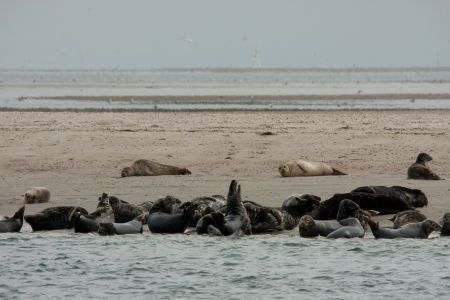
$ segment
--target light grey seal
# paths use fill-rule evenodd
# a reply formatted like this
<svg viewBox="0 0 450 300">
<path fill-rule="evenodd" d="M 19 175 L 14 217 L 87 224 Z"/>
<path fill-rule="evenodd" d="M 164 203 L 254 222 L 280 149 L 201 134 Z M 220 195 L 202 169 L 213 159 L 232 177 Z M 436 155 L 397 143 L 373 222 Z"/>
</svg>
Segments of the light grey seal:
<svg viewBox="0 0 450 300">
<path fill-rule="evenodd" d="M 30 189 L 24 194 L 24 203 L 27 204 L 41 203 L 45 203 L 49 202 L 50 198 L 50 191 L 45 187 L 34 187 Z"/>
<path fill-rule="evenodd" d="M 143 159 L 139 159 L 134 162 L 131 166 L 123 168 L 121 172 L 121 177 L 138 176 L 148 176 L 169 175 L 188 175 L 192 173 L 186 168 L 162 164 L 154 161 Z"/>
<path fill-rule="evenodd" d="M 133 234 L 142 233 L 143 231 L 143 226 L 142 222 L 136 219 L 135 219 L 125 223 L 100 223 L 98 229 L 98 233 L 101 235 L 114 235 L 114 234 L 118 235 Z"/>
<path fill-rule="evenodd" d="M 344 226 L 330 233 L 330 234 L 326 237 L 331 239 L 342 238 L 363 238 L 365 233 L 365 231 L 361 224 L 357 218 L 346 218 L 348 219 L 340 220 L 339 223 Z"/>
<path fill-rule="evenodd" d="M 297 160 L 293 161 L 289 161 L 279 165 L 278 170 L 281 176 L 284 177 L 310 176 L 338 175 L 347 175 L 347 174 L 329 166 L 327 164 L 320 162 L 315 162 L 304 160 Z"/>
<path fill-rule="evenodd" d="M 383 228 L 379 227 L 379 223 L 375 223 L 374 221 L 370 220 L 368 221 L 371 228 L 373 234 L 375 238 L 384 238 L 388 239 L 401 238 L 417 238 L 426 239 L 432 232 L 441 228 L 441 226 L 435 222 L 428 219 L 419 223 L 411 223 L 397 229 L 387 228 Z"/>
</svg>

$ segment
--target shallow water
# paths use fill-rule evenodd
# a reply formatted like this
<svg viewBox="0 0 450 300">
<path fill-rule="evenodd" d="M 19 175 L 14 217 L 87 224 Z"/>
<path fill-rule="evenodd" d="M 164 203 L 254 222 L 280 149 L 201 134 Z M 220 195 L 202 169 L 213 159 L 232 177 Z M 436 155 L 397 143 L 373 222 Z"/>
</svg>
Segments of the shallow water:
<svg viewBox="0 0 450 300">
<path fill-rule="evenodd" d="M 298 237 L 295 233 L 237 238 L 212 237 L 193 235 L 157 235 L 146 232 L 137 235 L 101 237 L 95 234 L 77 234 L 67 231 L 55 231 L 38 233 L 0 234 L 0 254 L 2 258 L 2 274 L 0 278 L 0 298 L 95 298 L 172 299 L 176 298 L 205 299 L 217 298 L 238 299 L 309 299 L 343 299 L 354 298 L 377 299 L 447 299 L 450 291 L 450 254 L 449 239 L 434 236 L 427 240 L 376 240 L 372 238 L 346 240 L 306 239 Z"/>
</svg>

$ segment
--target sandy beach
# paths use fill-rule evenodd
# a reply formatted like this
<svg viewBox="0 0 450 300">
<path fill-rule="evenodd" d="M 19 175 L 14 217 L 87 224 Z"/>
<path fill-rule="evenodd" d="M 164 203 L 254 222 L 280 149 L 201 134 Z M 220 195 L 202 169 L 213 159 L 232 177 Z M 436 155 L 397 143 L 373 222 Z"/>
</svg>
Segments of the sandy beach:
<svg viewBox="0 0 450 300">
<path fill-rule="evenodd" d="M 60 205 L 80 205 L 91 211 L 96 206 L 97 198 L 103 191 L 133 203 L 157 199 L 166 195 L 173 195 L 185 201 L 201 195 L 226 194 L 230 179 L 240 180 L 244 198 L 266 205 L 279 206 L 286 196 L 296 193 L 311 193 L 326 199 L 335 193 L 346 192 L 363 185 L 400 185 L 424 190 L 429 198 L 430 205 L 422 210 L 429 217 L 436 220 L 450 209 L 450 187 L 447 180 L 439 181 L 406 180 L 406 170 L 420 151 L 428 152 L 434 159 L 429 165 L 444 178 L 450 178 L 450 111 L 332 111 L 310 112 L 167 112 L 118 113 L 60 112 L 0 112 L 0 187 L 0 215 L 9 215 L 21 205 L 24 192 L 31 186 L 47 186 L 52 192 L 51 203 L 27 205 L 27 213 L 36 212 L 46 207 Z M 349 174 L 344 176 L 282 178 L 276 169 L 281 161 L 301 158 L 325 162 Z M 152 159 L 163 163 L 188 167 L 194 174 L 187 176 L 165 176 L 120 178 L 120 170 L 139 158 Z M 274 135 L 260 135 L 269 131 Z M 378 217 L 385 223 L 387 217 Z"/>
</svg>

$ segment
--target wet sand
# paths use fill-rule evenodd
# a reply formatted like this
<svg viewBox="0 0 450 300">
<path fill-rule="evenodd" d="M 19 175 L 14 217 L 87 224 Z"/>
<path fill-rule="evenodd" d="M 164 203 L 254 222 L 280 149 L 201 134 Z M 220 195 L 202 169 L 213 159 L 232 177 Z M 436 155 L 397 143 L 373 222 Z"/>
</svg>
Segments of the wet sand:
<svg viewBox="0 0 450 300">
<path fill-rule="evenodd" d="M 406 170 L 420 151 L 428 152 L 434 159 L 429 165 L 444 178 L 450 178 L 450 111 L 357 111 L 329 112 L 156 112 L 138 113 L 4 112 L 0 112 L 0 187 L 0 215 L 9 215 L 21 205 L 23 193 L 31 186 L 46 186 L 52 191 L 51 203 L 27 205 L 27 213 L 36 212 L 46 207 L 60 205 L 80 205 L 91 211 L 96 205 L 97 197 L 103 192 L 116 195 L 133 203 L 157 199 L 169 194 L 186 201 L 201 195 L 226 194 L 230 179 L 240 180 L 244 198 L 266 205 L 279 206 L 285 197 L 294 193 L 311 193 L 326 199 L 335 193 L 346 192 L 363 185 L 398 185 L 425 190 L 431 204 L 423 210 L 426 215 L 437 220 L 450 208 L 450 187 L 447 180 L 439 181 L 406 180 Z M 325 162 L 349 174 L 343 176 L 281 178 L 276 169 L 281 161 L 299 158 Z M 158 162 L 188 167 L 194 174 L 187 176 L 168 176 L 120 178 L 120 170 L 139 158 L 154 159 Z M 269 131 L 275 135 L 259 135 Z"/>
</svg>

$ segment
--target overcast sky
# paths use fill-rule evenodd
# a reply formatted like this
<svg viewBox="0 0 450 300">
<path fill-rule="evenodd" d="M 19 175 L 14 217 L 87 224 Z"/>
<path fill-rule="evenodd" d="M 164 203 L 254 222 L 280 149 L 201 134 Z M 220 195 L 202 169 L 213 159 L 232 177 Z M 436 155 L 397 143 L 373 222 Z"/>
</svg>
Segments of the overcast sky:
<svg viewBox="0 0 450 300">
<path fill-rule="evenodd" d="M 0 0 L 0 68 L 164 68 L 187 67 L 376 67 L 433 66 L 450 66 L 450 1 L 418 0 L 379 0 L 303 1 L 225 0 L 221 1 L 207 0 L 116 1 L 110 0 L 38 1 Z"/>
</svg>

